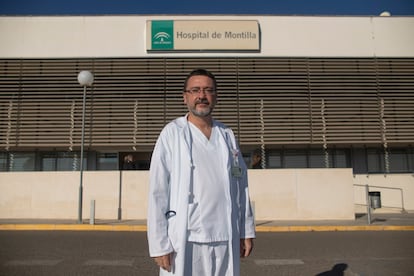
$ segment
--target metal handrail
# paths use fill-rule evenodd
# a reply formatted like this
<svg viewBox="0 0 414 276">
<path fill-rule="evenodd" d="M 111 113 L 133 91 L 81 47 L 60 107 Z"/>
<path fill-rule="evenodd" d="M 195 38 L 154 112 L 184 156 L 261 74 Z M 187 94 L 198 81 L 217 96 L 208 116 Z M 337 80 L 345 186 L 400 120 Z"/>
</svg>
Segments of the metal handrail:
<svg viewBox="0 0 414 276">
<path fill-rule="evenodd" d="M 362 185 L 364 184 L 353 184 L 353 186 L 356 186 L 365 187 L 366 192 L 366 196 L 367 214 L 368 224 L 371 224 L 371 206 L 369 196 L 369 189 L 370 187 L 377 188 L 395 190 L 399 190 L 401 193 L 401 203 L 402 213 L 406 212 L 404 206 L 403 188 L 388 187 L 378 186 L 369 186 L 368 184 Z"/>
</svg>

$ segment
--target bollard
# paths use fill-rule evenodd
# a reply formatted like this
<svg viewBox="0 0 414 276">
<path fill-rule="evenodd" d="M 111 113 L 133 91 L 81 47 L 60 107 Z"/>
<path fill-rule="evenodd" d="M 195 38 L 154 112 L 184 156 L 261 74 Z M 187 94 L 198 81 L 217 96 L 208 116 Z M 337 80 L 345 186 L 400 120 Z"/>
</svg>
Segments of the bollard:
<svg viewBox="0 0 414 276">
<path fill-rule="evenodd" d="M 90 215 L 90 224 L 93 225 L 95 224 L 95 200 L 91 200 Z"/>
<path fill-rule="evenodd" d="M 367 216 L 368 224 L 371 224 L 371 209 L 369 193 L 369 186 L 367 185 L 365 185 L 366 195 L 366 200 L 367 212 Z"/>
</svg>

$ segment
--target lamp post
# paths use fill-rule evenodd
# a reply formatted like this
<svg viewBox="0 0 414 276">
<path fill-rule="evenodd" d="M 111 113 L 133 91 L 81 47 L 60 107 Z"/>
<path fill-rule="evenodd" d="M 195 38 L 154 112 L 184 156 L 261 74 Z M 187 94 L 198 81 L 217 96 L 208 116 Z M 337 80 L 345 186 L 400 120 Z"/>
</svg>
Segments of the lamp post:
<svg viewBox="0 0 414 276">
<path fill-rule="evenodd" d="M 81 145 L 80 168 L 80 178 L 79 191 L 78 214 L 78 223 L 82 223 L 82 213 L 83 191 L 83 166 L 84 144 L 84 137 L 85 119 L 86 97 L 86 90 L 87 86 L 91 86 L 93 84 L 94 78 L 93 74 L 89 71 L 81 71 L 78 75 L 78 81 L 80 85 L 84 87 L 83 94 L 82 115 L 81 138 Z"/>
</svg>

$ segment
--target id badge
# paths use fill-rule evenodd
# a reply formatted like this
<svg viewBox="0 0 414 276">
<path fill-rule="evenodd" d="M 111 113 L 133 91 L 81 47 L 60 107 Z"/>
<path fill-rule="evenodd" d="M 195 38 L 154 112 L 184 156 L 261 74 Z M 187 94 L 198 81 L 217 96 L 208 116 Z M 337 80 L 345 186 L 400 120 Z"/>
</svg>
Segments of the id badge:
<svg viewBox="0 0 414 276">
<path fill-rule="evenodd" d="M 231 171 L 233 177 L 235 177 L 240 178 L 242 175 L 242 171 L 241 167 L 237 166 L 232 166 Z"/>
<path fill-rule="evenodd" d="M 233 161 L 233 166 L 231 168 L 231 172 L 233 177 L 235 177 L 240 178 L 242 175 L 242 170 L 240 166 L 239 167 L 238 157 L 238 153 L 239 153 L 237 149 L 232 149 Z"/>
</svg>

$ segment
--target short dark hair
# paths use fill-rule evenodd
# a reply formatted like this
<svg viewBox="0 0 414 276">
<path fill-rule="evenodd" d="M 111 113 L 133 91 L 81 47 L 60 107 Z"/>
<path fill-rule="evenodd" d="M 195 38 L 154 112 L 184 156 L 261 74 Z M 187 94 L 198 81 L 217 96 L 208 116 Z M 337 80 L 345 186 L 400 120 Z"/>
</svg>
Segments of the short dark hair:
<svg viewBox="0 0 414 276">
<path fill-rule="evenodd" d="M 188 81 L 191 77 L 196 76 L 206 76 L 212 79 L 214 84 L 214 88 L 217 88 L 217 84 L 216 79 L 214 75 L 214 74 L 209 71 L 208 70 L 199 68 L 200 69 L 195 69 L 191 72 L 188 75 L 185 80 L 184 85 L 184 90 L 188 89 L 187 88 Z"/>
</svg>

